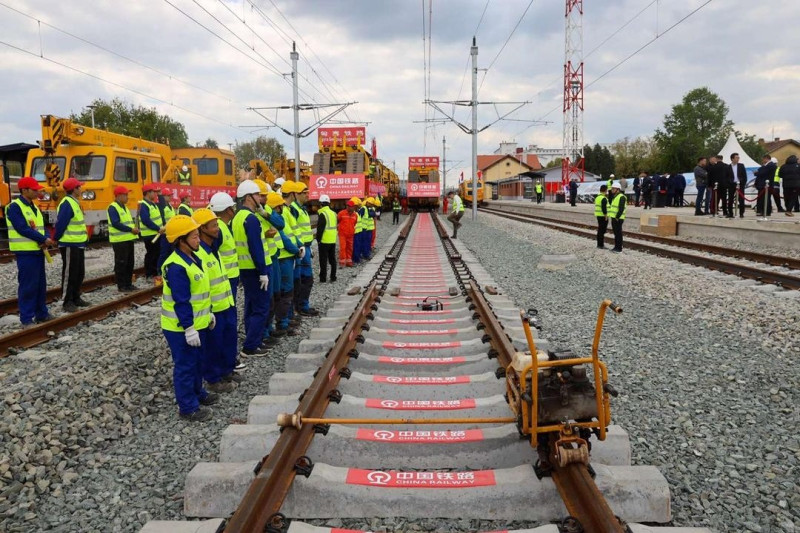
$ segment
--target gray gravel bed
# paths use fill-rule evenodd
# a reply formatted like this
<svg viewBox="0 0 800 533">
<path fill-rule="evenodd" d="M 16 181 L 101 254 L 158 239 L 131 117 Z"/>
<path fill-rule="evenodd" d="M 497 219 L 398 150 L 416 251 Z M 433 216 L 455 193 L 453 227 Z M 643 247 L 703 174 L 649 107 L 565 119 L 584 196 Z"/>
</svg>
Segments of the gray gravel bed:
<svg viewBox="0 0 800 533">
<path fill-rule="evenodd" d="M 600 352 L 608 364 L 611 381 L 622 393 L 612 404 L 613 419 L 631 434 L 634 464 L 656 465 L 668 479 L 672 492 L 674 525 L 682 526 L 707 526 L 721 532 L 794 532 L 800 528 L 800 441 L 796 429 L 800 423 L 800 374 L 796 362 L 799 356 L 800 306 L 797 299 L 778 297 L 734 283 L 735 278 L 628 250 L 619 255 L 596 249 L 594 241 L 483 214 L 478 223 L 465 219 L 459 236 L 501 286 L 522 308 L 539 308 L 545 327 L 543 335 L 561 347 L 589 354 L 599 303 L 609 297 L 625 307 L 623 316 L 607 317 Z M 575 260 L 564 268 L 537 268 L 544 255 L 574 254 Z"/>
<path fill-rule="evenodd" d="M 772 246 L 765 243 L 758 244 L 746 242 L 742 242 L 725 239 L 701 237 L 681 237 L 679 239 L 688 241 L 711 245 L 722 246 L 737 250 L 750 251 L 785 257 L 800 258 L 800 249 L 796 249 L 785 247 Z"/>
<path fill-rule="evenodd" d="M 172 362 L 158 322 L 160 302 L 156 299 L 150 305 L 119 313 L 101 322 L 82 325 L 61 334 L 60 338 L 33 350 L 0 361 L 0 380 L 3 384 L 0 406 L 0 531 L 16 532 L 39 531 L 80 532 L 137 531 L 150 519 L 174 520 L 182 518 L 184 477 L 198 461 L 215 461 L 222 430 L 232 423 L 244 423 L 250 398 L 265 393 L 265 382 L 272 373 L 283 370 L 285 356 L 298 348 L 298 343 L 318 320 L 305 319 L 299 336 L 284 338 L 268 357 L 246 359 L 245 382 L 213 407 L 214 419 L 204 424 L 190 424 L 179 420 L 172 387 Z M 349 283 L 363 267 L 340 270 L 337 283 L 315 283 L 311 304 L 323 311 L 346 289 Z M 382 242 L 395 230 L 385 218 L 379 223 L 378 242 Z M 318 275 L 316 253 L 314 271 Z"/>
</svg>

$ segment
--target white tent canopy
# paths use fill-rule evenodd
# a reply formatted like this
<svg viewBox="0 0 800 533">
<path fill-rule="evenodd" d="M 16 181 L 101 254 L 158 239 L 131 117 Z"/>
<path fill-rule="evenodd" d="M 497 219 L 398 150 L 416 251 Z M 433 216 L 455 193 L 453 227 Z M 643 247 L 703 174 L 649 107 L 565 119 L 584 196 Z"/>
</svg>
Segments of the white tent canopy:
<svg viewBox="0 0 800 533">
<path fill-rule="evenodd" d="M 725 161 L 730 164 L 730 155 L 737 152 L 740 156 L 740 163 L 744 164 L 745 168 L 749 170 L 753 170 L 758 169 L 761 165 L 754 160 L 747 154 L 744 151 L 733 132 L 732 132 L 723 148 L 718 153 L 724 156 Z"/>
</svg>

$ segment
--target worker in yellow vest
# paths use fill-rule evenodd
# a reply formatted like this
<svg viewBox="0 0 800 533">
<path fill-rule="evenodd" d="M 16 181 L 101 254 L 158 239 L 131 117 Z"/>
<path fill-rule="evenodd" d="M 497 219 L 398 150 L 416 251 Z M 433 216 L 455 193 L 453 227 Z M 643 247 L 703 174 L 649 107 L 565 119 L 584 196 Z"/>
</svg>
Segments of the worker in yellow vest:
<svg viewBox="0 0 800 533">
<path fill-rule="evenodd" d="M 191 196 L 192 194 L 190 189 L 186 189 L 181 191 L 179 195 L 180 203 L 177 210 L 178 214 L 181 214 L 192 217 L 193 213 L 193 209 L 191 206 Z"/>
<path fill-rule="evenodd" d="M 109 236 L 109 241 L 114 252 L 114 267 L 115 279 L 119 292 L 131 292 L 137 290 L 133 285 L 133 273 L 135 261 L 134 252 L 134 245 L 140 232 L 139 228 L 134 223 L 132 215 L 127 206 L 129 190 L 123 186 L 118 186 L 114 188 L 115 201 L 111 203 L 107 209 Z"/>
<path fill-rule="evenodd" d="M 140 225 L 140 234 L 145 246 L 144 266 L 145 270 L 145 275 L 149 280 L 159 276 L 158 260 L 160 255 L 160 240 L 154 237 L 163 233 L 165 224 L 162 211 L 159 207 L 159 193 L 162 187 L 154 182 L 142 186 L 143 199 L 139 202 L 138 217 Z"/>
<path fill-rule="evenodd" d="M 605 236 L 608 226 L 609 210 L 607 193 L 608 195 L 608 188 L 606 184 L 600 185 L 600 192 L 595 199 L 595 208 L 594 213 L 598 223 L 597 238 L 597 248 L 601 249 L 605 248 Z"/>
<path fill-rule="evenodd" d="M 544 189 L 542 183 L 537 181 L 535 185 L 535 189 L 536 197 L 537 204 L 541 204 L 543 200 L 543 195 Z"/>
<path fill-rule="evenodd" d="M 305 207 L 308 201 L 308 190 L 306 184 L 302 182 L 294 182 L 293 200 L 288 209 L 296 222 L 295 235 L 305 251 L 299 258 L 294 273 L 294 311 L 301 316 L 316 316 L 320 313 L 310 306 L 310 297 L 314 282 L 312 260 L 313 256 L 312 245 L 314 238 L 314 234 L 311 228 L 310 217 Z"/>
<path fill-rule="evenodd" d="M 330 283 L 337 282 L 336 243 L 338 233 L 337 222 L 337 215 L 330 209 L 330 196 L 323 194 L 318 198 L 321 206 L 318 212 L 318 218 L 316 232 L 316 239 L 318 243 L 319 253 L 320 275 L 320 282 L 323 283 L 327 281 L 327 264 L 330 263 L 331 270 Z"/>
<path fill-rule="evenodd" d="M 160 192 L 159 199 L 159 205 L 165 225 L 172 217 L 176 215 L 176 212 L 172 205 L 173 197 L 173 190 L 164 187 Z M 172 247 L 162 233 L 159 246 L 158 271 L 161 272 L 163 264 L 172 251 Z M 155 279 L 156 286 L 161 283 L 160 273 Z"/>
<path fill-rule="evenodd" d="M 83 212 L 79 204 L 83 183 L 75 178 L 69 178 L 62 183 L 66 195 L 57 206 L 57 218 L 55 228 L 55 240 L 59 242 L 59 247 L 62 259 L 62 304 L 65 312 L 74 312 L 80 307 L 87 307 L 89 303 L 81 298 L 81 288 L 85 275 L 85 247 L 88 240 L 88 235 Z"/>
<path fill-rule="evenodd" d="M 210 209 L 202 208 L 194 211 L 192 219 L 199 225 L 200 246 L 196 253 L 202 262 L 206 274 L 209 278 L 209 289 L 212 313 L 215 318 L 215 327 L 209 331 L 204 348 L 204 353 L 202 373 L 210 391 L 218 393 L 232 392 L 239 382 L 243 381 L 243 377 L 235 372 L 236 361 L 238 353 L 237 312 L 229 280 L 219 250 L 220 227 L 224 225 Z"/>
<path fill-rule="evenodd" d="M 47 285 L 45 271 L 45 258 L 43 249 L 54 245 L 56 241 L 46 236 L 43 215 L 34 202 L 43 188 L 34 177 L 24 177 L 18 181 L 19 197 L 9 203 L 6 212 L 8 227 L 9 249 L 16 256 L 18 287 L 18 304 L 20 319 L 23 329 L 32 326 L 35 322 L 39 323 L 54 319 L 47 309 L 46 298 Z"/>
<path fill-rule="evenodd" d="M 165 230 L 166 239 L 172 246 L 173 251 L 165 261 L 162 270 L 163 281 L 162 294 L 161 327 L 172 354 L 174 364 L 173 381 L 180 417 L 191 422 L 202 422 L 211 418 L 211 411 L 206 406 L 216 403 L 219 399 L 218 394 L 205 390 L 203 386 L 202 368 L 204 355 L 203 351 L 209 330 L 214 328 L 216 320 L 211 310 L 210 278 L 197 254 L 200 247 L 199 225 L 189 217 L 177 214 L 167 224 Z"/>
<path fill-rule="evenodd" d="M 364 225 L 361 214 L 362 201 L 357 197 L 352 197 L 350 201 L 354 204 L 355 207 L 354 212 L 356 216 L 356 220 L 354 228 L 353 241 L 352 265 L 358 265 L 360 262 L 362 253 L 361 251 L 363 244 L 363 239 L 361 234 L 364 230 Z"/>
<path fill-rule="evenodd" d="M 296 182 L 288 180 L 281 188 L 281 194 L 283 201 L 283 205 L 274 205 L 270 200 L 270 204 L 276 212 L 280 213 L 285 222 L 284 228 L 281 233 L 284 246 L 279 255 L 281 294 L 278 300 L 275 319 L 277 323 L 276 334 L 281 335 L 287 334 L 292 335 L 296 334 L 295 330 L 290 328 L 289 322 L 294 316 L 295 290 L 299 290 L 295 285 L 296 277 L 294 269 L 298 268 L 297 259 L 301 259 L 305 256 L 306 250 L 299 238 L 298 222 L 292 211 L 291 207 L 295 200 Z M 278 201 L 273 195 L 269 197 Z"/>
<path fill-rule="evenodd" d="M 610 251 L 618 253 L 622 252 L 623 240 L 623 231 L 622 227 L 625 219 L 627 198 L 621 191 L 621 186 L 619 181 L 614 181 L 612 185 L 612 192 L 609 211 L 608 213 L 611 220 L 615 243 L 614 248 Z"/>
</svg>

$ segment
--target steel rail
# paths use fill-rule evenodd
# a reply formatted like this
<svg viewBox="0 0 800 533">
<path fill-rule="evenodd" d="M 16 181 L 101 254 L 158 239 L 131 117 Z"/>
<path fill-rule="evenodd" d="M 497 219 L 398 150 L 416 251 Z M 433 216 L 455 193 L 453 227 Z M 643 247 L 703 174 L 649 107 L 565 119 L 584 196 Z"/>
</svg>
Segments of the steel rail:
<svg viewBox="0 0 800 533">
<path fill-rule="evenodd" d="M 2 249 L 0 252 L 0 264 L 10 263 L 15 260 L 15 254 L 7 249 Z M 110 243 L 107 241 L 94 241 L 87 243 L 87 249 L 99 249 L 109 247 Z M 60 252 L 58 246 L 53 246 L 48 248 L 48 252 L 55 258 Z"/>
<path fill-rule="evenodd" d="M 289 427 L 284 428 L 273 449 L 256 467 L 255 476 L 236 511 L 225 525 L 225 532 L 244 532 L 263 531 L 279 511 L 297 474 L 296 466 L 305 454 L 316 433 L 315 426 L 308 424 L 299 428 Z M 311 385 L 303 394 L 296 412 L 311 418 L 323 417 L 339 382 L 342 371 L 348 364 L 362 329 L 371 315 L 375 303 L 379 301 L 380 286 L 384 285 L 407 238 L 414 220 L 412 216 L 401 230 L 398 242 L 384 260 L 375 277 L 368 286 L 322 365 L 318 370 Z M 388 263 L 392 264 L 386 269 L 382 268 Z"/>
<path fill-rule="evenodd" d="M 800 277 L 784 273 L 765 270 L 750 266 L 733 263 L 710 257 L 705 257 L 633 241 L 626 241 L 624 247 L 663 257 L 741 277 L 775 285 L 792 290 L 800 290 Z M 560 221 L 532 219 L 524 214 L 491 211 L 491 213 L 501 217 L 528 223 L 535 224 L 578 236 L 595 239 L 597 233 L 567 226 L 574 225 L 567 223 L 562 225 Z M 606 236 L 606 242 L 613 242 L 613 238 Z M 666 244 L 674 245 L 674 241 L 670 241 Z"/>
<path fill-rule="evenodd" d="M 15 350 L 29 348 L 44 343 L 51 339 L 51 332 L 58 332 L 77 325 L 82 322 L 101 319 L 115 311 L 135 305 L 141 305 L 149 302 L 161 293 L 161 287 L 151 287 L 139 291 L 120 296 L 119 298 L 79 310 L 73 313 L 66 314 L 52 320 L 34 325 L 30 327 L 11 334 L 0 337 L 0 358 L 6 357 L 13 354 Z"/>
<path fill-rule="evenodd" d="M 82 292 L 86 293 L 115 283 L 115 274 L 107 275 L 85 280 L 81 287 Z M 19 312 L 17 297 L 8 299 L 0 300 L 0 316 Z M 61 299 L 62 294 L 62 287 L 55 287 L 47 290 L 46 297 L 47 304 Z M 133 270 L 136 275 L 144 275 L 144 267 Z"/>
<path fill-rule="evenodd" d="M 659 236 L 638 232 L 624 231 L 623 235 L 629 238 L 648 241 L 717 255 L 739 259 L 743 259 L 768 265 L 800 270 L 800 259 L 791 257 L 779 256 L 746 250 L 738 250 L 715 245 L 694 242 Z M 490 208 L 480 208 L 485 212 L 498 215 L 505 215 L 509 214 L 528 219 L 561 224 L 592 230 L 596 230 L 596 226 L 572 221 L 564 221 L 547 217 L 525 213 L 508 212 Z M 609 238 L 606 239 L 611 242 Z"/>
</svg>

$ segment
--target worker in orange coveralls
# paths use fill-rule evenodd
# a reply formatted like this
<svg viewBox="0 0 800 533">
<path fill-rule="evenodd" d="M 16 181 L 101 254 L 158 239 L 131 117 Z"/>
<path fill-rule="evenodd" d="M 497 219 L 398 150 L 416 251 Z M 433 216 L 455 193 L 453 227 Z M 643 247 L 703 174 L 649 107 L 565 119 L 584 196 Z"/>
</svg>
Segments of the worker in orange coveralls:
<svg viewBox="0 0 800 533">
<path fill-rule="evenodd" d="M 352 199 L 346 203 L 346 209 L 340 211 L 337 216 L 337 227 L 340 245 L 339 252 L 339 263 L 340 267 L 349 267 L 353 266 L 353 250 L 355 226 L 359 216 L 355 213 L 356 204 Z"/>
</svg>

